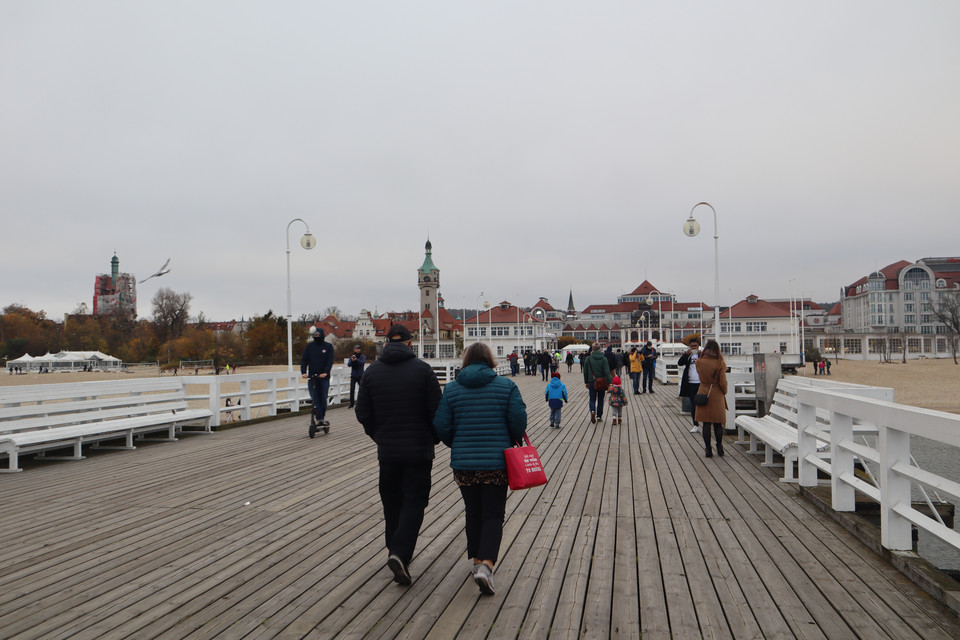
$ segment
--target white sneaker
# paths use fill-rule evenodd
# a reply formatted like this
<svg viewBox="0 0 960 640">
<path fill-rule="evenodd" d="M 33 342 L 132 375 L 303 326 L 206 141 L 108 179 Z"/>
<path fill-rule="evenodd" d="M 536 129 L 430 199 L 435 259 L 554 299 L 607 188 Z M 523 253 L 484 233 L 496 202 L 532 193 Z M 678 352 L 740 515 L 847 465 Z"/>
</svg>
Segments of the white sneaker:
<svg viewBox="0 0 960 640">
<path fill-rule="evenodd" d="M 690 428 L 690 433 L 699 433 L 702 431 L 701 430 L 700 426 L 694 426 L 691 430 Z"/>
</svg>

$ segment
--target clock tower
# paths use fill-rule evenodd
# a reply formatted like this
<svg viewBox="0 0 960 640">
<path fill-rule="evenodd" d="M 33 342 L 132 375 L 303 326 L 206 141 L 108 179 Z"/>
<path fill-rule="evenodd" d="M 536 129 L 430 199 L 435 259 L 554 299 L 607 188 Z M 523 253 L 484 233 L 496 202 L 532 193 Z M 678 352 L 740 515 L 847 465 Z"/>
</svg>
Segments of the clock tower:
<svg viewBox="0 0 960 640">
<path fill-rule="evenodd" d="M 425 258 L 423 264 L 418 270 L 418 284 L 420 291 L 420 310 L 423 333 L 431 333 L 435 338 L 438 325 L 438 314 L 440 306 L 439 286 L 439 271 L 432 261 L 432 245 L 429 238 L 425 245 Z"/>
</svg>

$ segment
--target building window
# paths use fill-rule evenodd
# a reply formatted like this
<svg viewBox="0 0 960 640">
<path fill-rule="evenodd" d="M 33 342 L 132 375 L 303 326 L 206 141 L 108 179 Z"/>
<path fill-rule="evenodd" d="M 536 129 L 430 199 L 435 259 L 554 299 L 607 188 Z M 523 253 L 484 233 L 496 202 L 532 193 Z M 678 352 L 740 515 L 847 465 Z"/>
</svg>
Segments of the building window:
<svg viewBox="0 0 960 640">
<path fill-rule="evenodd" d="M 721 322 L 721 331 L 726 333 L 741 332 L 741 323 L 738 321 L 734 322 Z"/>
<path fill-rule="evenodd" d="M 904 322 L 908 324 L 911 324 L 916 322 L 915 315 L 913 314 L 909 314 L 904 316 Z"/>
<path fill-rule="evenodd" d="M 885 340 L 880 338 L 869 338 L 868 345 L 869 353 L 874 354 L 880 354 L 885 352 Z"/>
<path fill-rule="evenodd" d="M 730 343 L 723 345 L 724 349 L 724 353 L 728 353 L 730 355 L 742 355 L 742 348 L 741 343 Z"/>
<path fill-rule="evenodd" d="M 753 344 L 752 342 L 753 353 L 760 353 L 760 343 L 758 342 L 754 342 Z"/>
<path fill-rule="evenodd" d="M 922 326 L 921 329 L 921 334 L 933 334 L 934 332 L 934 327 L 932 326 Z"/>
<path fill-rule="evenodd" d="M 911 313 L 915 312 L 915 305 L 912 303 L 908 303 L 904 304 L 904 312 L 907 313 Z"/>
<path fill-rule="evenodd" d="M 912 301 L 916 298 L 914 298 L 914 293 L 910 292 L 905 292 L 903 295 L 903 299 L 906 301 Z"/>
<path fill-rule="evenodd" d="M 908 353 L 921 353 L 921 338 L 908 338 Z"/>
<path fill-rule="evenodd" d="M 780 353 L 786 353 L 787 348 L 787 344 L 783 342 L 781 342 L 779 346 Z"/>
<path fill-rule="evenodd" d="M 855 338 L 849 338 L 844 341 L 845 348 L 845 352 L 853 354 L 858 354 L 862 353 L 862 343 L 861 339 Z"/>
<path fill-rule="evenodd" d="M 764 321 L 749 321 L 745 323 L 746 332 L 765 332 L 768 324 Z"/>
</svg>

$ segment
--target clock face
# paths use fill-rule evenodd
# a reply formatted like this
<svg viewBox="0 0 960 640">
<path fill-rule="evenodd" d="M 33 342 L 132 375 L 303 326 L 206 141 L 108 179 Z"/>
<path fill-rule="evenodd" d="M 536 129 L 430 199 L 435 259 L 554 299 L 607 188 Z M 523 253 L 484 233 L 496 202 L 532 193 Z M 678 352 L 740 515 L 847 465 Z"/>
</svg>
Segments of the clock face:
<svg viewBox="0 0 960 640">
<path fill-rule="evenodd" d="M 428 282 L 432 279 L 428 276 L 425 276 L 424 278 L 424 282 Z"/>
</svg>

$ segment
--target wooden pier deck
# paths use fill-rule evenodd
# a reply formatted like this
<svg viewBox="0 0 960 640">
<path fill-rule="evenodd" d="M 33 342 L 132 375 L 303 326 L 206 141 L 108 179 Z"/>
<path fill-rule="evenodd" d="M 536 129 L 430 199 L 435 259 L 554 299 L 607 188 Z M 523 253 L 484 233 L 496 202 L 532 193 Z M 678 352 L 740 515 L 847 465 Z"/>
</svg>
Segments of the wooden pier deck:
<svg viewBox="0 0 960 640">
<path fill-rule="evenodd" d="M 690 433 L 672 386 L 631 399 L 624 425 L 590 425 L 580 375 L 560 369 L 572 395 L 560 430 L 549 430 L 540 377 L 517 376 L 530 413 L 529 435 L 540 451 L 551 481 L 543 488 L 510 494 L 495 596 L 482 598 L 468 573 L 460 496 L 448 470 L 448 449 L 438 446 L 432 497 L 411 571 L 415 583 L 400 588 L 385 567 L 375 448 L 346 408 L 329 411 L 333 433 L 308 440 L 304 417 L 292 417 L 138 447 L 136 451 L 95 453 L 81 462 L 26 462 L 25 472 L 0 477 L 0 638 L 142 639 L 331 638 L 773 638 L 947 639 L 960 637 L 958 619 L 766 470 L 728 437 L 726 457 L 704 460 L 700 435 Z"/>
</svg>

